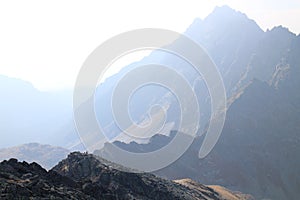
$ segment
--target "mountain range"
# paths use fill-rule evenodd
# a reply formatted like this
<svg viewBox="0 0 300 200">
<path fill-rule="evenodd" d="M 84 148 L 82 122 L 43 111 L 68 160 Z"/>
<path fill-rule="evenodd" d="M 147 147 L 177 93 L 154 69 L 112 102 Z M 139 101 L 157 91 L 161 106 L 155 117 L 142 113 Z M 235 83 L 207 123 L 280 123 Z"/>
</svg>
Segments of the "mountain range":
<svg viewBox="0 0 300 200">
<path fill-rule="evenodd" d="M 184 34 L 191 38 L 206 50 L 218 69 L 223 80 L 227 96 L 227 108 L 237 99 L 254 80 L 265 82 L 275 88 L 293 72 L 290 71 L 297 70 L 297 66 L 291 66 L 291 55 L 297 51 L 296 43 L 299 37 L 282 26 L 275 27 L 270 30 L 264 31 L 252 20 L 242 13 L 234 10 L 226 6 L 216 7 L 212 13 L 203 20 L 197 19 L 191 24 Z M 196 72 L 194 68 L 180 58 L 161 51 L 154 51 L 140 61 L 124 67 L 118 74 L 112 76 L 97 87 L 95 98 L 95 103 L 97 119 L 107 137 L 111 140 L 122 140 L 122 132 L 114 119 L 111 107 L 112 97 L 115 87 L 125 74 L 141 65 L 156 63 L 166 66 L 174 70 L 186 78 L 193 88 L 197 97 L 199 106 L 201 110 L 199 135 L 204 134 L 211 117 L 211 101 L 209 91 L 202 76 Z M 148 112 L 152 105 L 159 104 L 166 110 L 166 123 L 170 130 L 177 130 L 180 119 L 180 105 L 174 95 L 165 88 L 151 85 L 136 91 L 129 101 L 129 110 L 132 120 L 136 123 L 140 123 L 149 119 Z M 180 48 L 180 39 L 173 44 L 176 48 Z M 83 104 L 81 109 L 86 110 Z M 115 100 L 120 103 L 122 99 Z M 129 79 L 128 84 L 132 84 Z M 129 142 L 128 139 L 123 140 Z M 136 141 L 140 143 L 144 141 Z"/>
<path fill-rule="evenodd" d="M 298 199 L 300 184 L 300 161 L 299 157 L 300 149 L 299 135 L 300 131 L 300 97 L 299 93 L 300 89 L 300 36 L 292 33 L 286 28 L 279 26 L 265 32 L 261 30 L 255 22 L 243 14 L 226 6 L 216 8 L 213 13 L 203 20 L 196 19 L 185 33 L 204 46 L 218 67 L 223 78 L 228 98 L 228 104 L 227 115 L 224 128 L 216 146 L 205 159 L 198 159 L 198 152 L 203 140 L 206 129 L 203 129 L 204 135 L 197 137 L 192 145 L 181 158 L 169 166 L 154 173 L 171 179 L 188 177 L 207 184 L 218 184 L 236 190 L 252 194 L 258 199 Z M 168 136 L 157 135 L 150 139 L 148 144 L 139 144 L 134 141 L 128 142 L 114 141 L 117 146 L 132 152 L 150 152 L 158 149 L 170 142 L 176 131 Z M 102 150 L 96 152 L 105 158 L 108 152 L 106 145 Z M 200 103 L 201 106 L 209 107 L 208 103 Z"/>
<path fill-rule="evenodd" d="M 167 129 L 163 132 L 145 140 L 135 140 L 122 137 L 122 132 L 114 121 L 113 114 L 110 107 L 112 90 L 116 84 L 127 72 L 141 64 L 156 63 L 167 65 L 182 74 L 192 86 L 198 98 L 201 111 L 201 119 L 199 132 L 193 143 L 183 156 L 169 166 L 155 172 L 158 176 L 173 180 L 189 178 L 207 185 L 222 185 L 231 190 L 253 195 L 257 199 L 298 199 L 300 184 L 300 161 L 299 157 L 300 149 L 300 92 L 300 36 L 293 33 L 281 26 L 274 27 L 270 30 L 264 31 L 252 20 L 245 15 L 226 6 L 218 7 L 204 19 L 196 19 L 184 33 L 202 46 L 207 52 L 216 65 L 223 79 L 227 96 L 227 116 L 222 133 L 215 147 L 205 159 L 198 159 L 198 153 L 209 124 L 211 115 L 210 109 L 211 105 L 209 93 L 204 83 L 203 78 L 180 59 L 162 52 L 155 51 L 140 61 L 124 67 L 118 74 L 112 76 L 97 87 L 95 98 L 96 112 L 99 122 L 104 128 L 105 133 L 114 144 L 126 150 L 134 152 L 148 152 L 156 150 L 167 144 L 177 133 L 177 126 L 180 115 L 178 102 L 170 92 L 162 88 L 149 87 L 133 96 L 130 102 L 130 113 L 134 122 L 139 122 L 147 118 L 147 111 L 153 104 L 160 104 L 167 108 Z M 3 102 L 0 106 L 1 110 L 1 116 L 0 133 L 4 135 L 0 147 L 5 147 L 34 141 L 44 143 L 49 143 L 71 149 L 84 149 L 77 134 L 73 121 L 71 104 L 66 103 L 65 99 L 61 102 L 59 96 L 37 91 L 28 83 L 5 77 L 0 77 L 0 89 Z M 76 178 L 61 169 L 67 167 L 72 156 L 55 167 L 59 184 L 65 184 L 68 189 L 75 182 L 80 182 L 81 177 Z M 55 158 L 51 164 L 42 161 L 54 156 L 50 154 L 37 161 L 48 169 L 55 165 L 57 161 L 63 157 Z M 47 172 L 34 165 L 29 169 L 36 168 L 42 172 L 41 180 L 47 179 L 54 170 Z M 105 158 L 108 152 L 106 144 L 95 153 Z M 20 165 L 28 167 L 30 164 L 21 164 L 12 159 L 9 163 L 5 162 L 1 165 Z M 192 188 L 198 184 L 188 180 L 180 180 L 180 184 L 186 184 Z M 69 177 L 71 183 L 61 183 L 60 176 Z M 86 198 L 84 190 L 79 188 L 78 198 Z M 3 151 L 5 159 L 15 156 L 7 152 L 16 150 Z M 19 177 L 25 174 L 18 174 L 13 183 L 26 180 Z M 71 154 L 84 159 L 89 156 L 78 154 Z M 98 178 L 88 176 L 84 183 Z M 23 156 L 18 159 L 25 160 L 31 158 L 30 153 L 29 157 Z M 169 195 L 177 195 L 178 193 L 171 190 Z M 95 186 L 95 190 L 103 191 L 101 187 Z M 76 191 L 69 189 L 71 195 L 75 195 Z M 61 155 L 65 156 L 66 151 L 62 150 Z M 89 128 L 89 118 L 85 125 Z M 53 186 L 63 194 L 59 187 Z M 2 179 L 6 185 L 7 178 Z M 85 109 L 83 104 L 79 109 Z M 35 192 L 29 188 L 29 193 Z M 42 182 L 42 188 L 46 187 Z M 108 191 L 110 196 L 111 187 Z"/>
</svg>

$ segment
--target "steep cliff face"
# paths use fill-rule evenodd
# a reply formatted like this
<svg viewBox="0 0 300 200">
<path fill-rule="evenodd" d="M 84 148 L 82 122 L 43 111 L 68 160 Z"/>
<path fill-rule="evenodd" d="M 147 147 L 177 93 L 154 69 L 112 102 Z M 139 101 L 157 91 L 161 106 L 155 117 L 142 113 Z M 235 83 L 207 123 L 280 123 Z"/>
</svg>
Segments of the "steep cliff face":
<svg viewBox="0 0 300 200">
<path fill-rule="evenodd" d="M 84 153 L 75 152 L 72 153 L 51 170 L 47 171 L 37 164 L 33 163 L 29 164 L 25 162 L 19 162 L 15 159 L 11 159 L 0 163 L 0 195 L 1 199 L 98 199 L 171 199 L 177 199 L 198 200 L 206 199 L 210 200 L 231 199 L 222 197 L 223 193 L 219 193 L 215 190 L 207 186 L 198 183 L 191 188 L 182 182 L 178 183 L 160 178 L 148 173 L 135 173 L 130 170 L 95 156 Z M 239 197 L 238 199 L 251 199 L 252 197 L 248 195 L 243 195 L 239 196 L 235 193 L 228 191 L 229 194 Z"/>
</svg>

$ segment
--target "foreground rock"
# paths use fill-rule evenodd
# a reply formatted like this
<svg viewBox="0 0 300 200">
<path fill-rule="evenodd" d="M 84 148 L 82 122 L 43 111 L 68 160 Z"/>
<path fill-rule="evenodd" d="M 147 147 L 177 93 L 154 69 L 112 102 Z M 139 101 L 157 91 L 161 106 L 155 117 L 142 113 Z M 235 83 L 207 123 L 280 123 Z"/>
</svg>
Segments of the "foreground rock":
<svg viewBox="0 0 300 200">
<path fill-rule="evenodd" d="M 63 160 L 51 170 L 47 171 L 39 165 L 35 163 L 18 162 L 15 158 L 0 163 L 0 199 L 94 199 L 186 199 L 226 199 L 224 195 L 209 187 L 194 182 L 193 187 L 182 182 L 178 183 L 160 178 L 148 173 L 135 173 L 131 171 L 125 172 L 120 170 L 121 166 L 109 162 L 100 158 L 90 155 L 77 152 L 70 154 L 67 159 Z M 236 194 L 226 190 L 231 195 L 235 195 L 236 199 L 245 199 L 244 196 L 237 196 Z"/>
</svg>

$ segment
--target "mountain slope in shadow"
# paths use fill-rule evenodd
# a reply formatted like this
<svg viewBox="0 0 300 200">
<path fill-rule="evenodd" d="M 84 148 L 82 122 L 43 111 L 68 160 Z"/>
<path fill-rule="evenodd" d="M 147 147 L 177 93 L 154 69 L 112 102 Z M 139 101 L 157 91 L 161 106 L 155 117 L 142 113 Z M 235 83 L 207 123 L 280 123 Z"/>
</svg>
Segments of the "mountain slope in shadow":
<svg viewBox="0 0 300 200">
<path fill-rule="evenodd" d="M 208 156 L 200 160 L 197 156 L 204 137 L 197 137 L 189 149 L 185 152 L 183 156 L 169 166 L 153 173 L 171 179 L 191 178 L 206 184 L 215 184 L 222 185 L 228 188 L 246 193 L 250 193 L 259 199 L 265 198 L 276 199 L 296 199 L 299 195 L 300 177 L 298 171 L 300 164 L 299 154 L 300 150 L 300 142 L 299 138 L 300 126 L 300 110 L 298 105 L 293 103 L 299 94 L 295 91 L 288 96 L 284 96 L 281 91 L 273 88 L 266 83 L 256 80 L 246 88 L 243 94 L 232 104 L 227 113 L 227 117 L 224 128 L 216 146 Z M 156 150 L 164 146 L 169 143 L 176 132 L 174 130 L 170 136 L 165 136 L 157 135 L 147 144 L 127 143 L 115 142 L 116 145 L 128 151 L 135 152 L 148 152 Z M 102 152 L 104 156 L 108 152 L 104 149 L 95 153 Z M 282 92 L 286 93 L 286 89 Z"/>
<path fill-rule="evenodd" d="M 228 109 L 224 128 L 217 144 L 207 157 L 203 159 L 198 159 L 198 153 L 204 137 L 197 137 L 188 151 L 179 159 L 171 165 L 154 173 L 171 179 L 190 178 L 203 183 L 223 185 L 228 188 L 252 194 L 259 199 L 299 199 L 300 177 L 299 171 L 300 165 L 299 155 L 300 151 L 300 108 L 299 104 L 300 100 L 300 35 L 296 36 L 286 28 L 279 26 L 265 32 L 261 31 L 254 22 L 248 19 L 242 14 L 227 7 L 218 8 L 205 19 L 195 21 L 187 32 L 199 41 L 206 48 L 220 70 L 225 83 L 228 99 Z M 158 135 L 147 144 L 143 144 L 115 142 L 118 146 L 133 152 L 147 152 L 168 143 L 172 138 Z M 225 13 L 227 17 L 221 20 Z M 202 104 L 199 106 L 206 106 L 210 104 Z M 176 112 L 169 113 L 176 116 Z M 221 26 L 223 20 L 225 25 Z"/>
</svg>

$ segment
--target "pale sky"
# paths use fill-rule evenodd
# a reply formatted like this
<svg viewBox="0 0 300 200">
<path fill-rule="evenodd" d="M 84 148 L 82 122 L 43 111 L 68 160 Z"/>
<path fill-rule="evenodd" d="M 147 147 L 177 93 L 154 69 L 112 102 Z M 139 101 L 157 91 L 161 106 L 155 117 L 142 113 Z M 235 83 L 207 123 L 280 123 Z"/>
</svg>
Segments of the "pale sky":
<svg viewBox="0 0 300 200">
<path fill-rule="evenodd" d="M 117 34 L 137 28 L 163 28 L 183 32 L 192 22 L 197 17 L 202 19 L 208 15 L 216 6 L 227 5 L 246 14 L 257 22 L 259 26 L 265 30 L 281 24 L 296 34 L 300 34 L 300 0 L 246 0 L 186 0 L 182 1 L 170 0 L 155 0 L 147 1 L 143 0 L 103 1 L 78 1 L 74 0 L 66 1 L 58 0 L 44 1 L 40 0 L 32 1 L 11 1 L 0 1 L 0 74 L 18 78 L 29 81 L 37 88 L 41 90 L 50 90 L 72 88 L 78 72 L 82 64 L 87 57 L 96 47 L 109 38 Z"/>
</svg>

